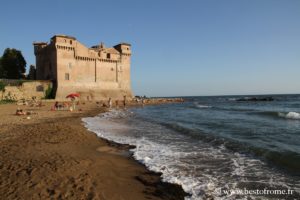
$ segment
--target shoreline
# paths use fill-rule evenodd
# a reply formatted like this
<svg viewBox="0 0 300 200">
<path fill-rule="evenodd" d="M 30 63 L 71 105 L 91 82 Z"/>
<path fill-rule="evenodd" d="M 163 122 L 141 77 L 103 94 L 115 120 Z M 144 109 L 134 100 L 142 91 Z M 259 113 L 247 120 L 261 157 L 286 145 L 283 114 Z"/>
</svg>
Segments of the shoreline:
<svg viewBox="0 0 300 200">
<path fill-rule="evenodd" d="M 87 199 L 184 199 L 188 194 L 184 192 L 181 186 L 173 184 L 162 182 L 159 173 L 149 171 L 145 166 L 134 159 L 129 152 L 130 146 L 116 143 L 99 137 L 94 133 L 85 128 L 81 119 L 84 117 L 92 117 L 106 110 L 98 107 L 92 103 L 87 103 L 87 105 L 81 105 L 83 112 L 50 111 L 50 104 L 45 102 L 46 106 L 39 108 L 30 108 L 25 106 L 21 107 L 25 109 L 30 109 L 37 113 L 36 115 L 31 115 L 29 120 L 26 116 L 17 116 L 13 114 L 18 106 L 12 104 L 0 105 L 1 112 L 0 123 L 1 127 L 0 134 L 0 140 L 1 144 L 0 149 L 1 158 L 0 169 L 1 178 L 0 185 L 0 196 L 4 196 L 8 199 L 28 198 L 33 199 L 47 199 L 52 198 L 57 199 L 61 198 L 74 199 L 82 198 Z"/>
</svg>

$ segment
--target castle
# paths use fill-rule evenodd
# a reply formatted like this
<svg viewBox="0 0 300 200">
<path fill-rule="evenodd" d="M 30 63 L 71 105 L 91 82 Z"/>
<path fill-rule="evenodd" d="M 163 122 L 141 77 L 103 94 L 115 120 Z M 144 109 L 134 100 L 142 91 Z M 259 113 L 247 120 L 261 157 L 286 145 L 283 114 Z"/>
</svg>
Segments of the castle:
<svg viewBox="0 0 300 200">
<path fill-rule="evenodd" d="M 131 45 L 126 43 L 121 43 L 110 48 L 106 48 L 103 43 L 99 45 L 88 48 L 78 41 L 73 37 L 65 35 L 54 35 L 51 39 L 49 44 L 44 42 L 33 42 L 36 59 L 36 78 L 39 80 L 51 80 L 53 83 L 53 87 L 56 99 L 65 99 L 66 96 L 71 93 L 79 93 L 81 99 L 90 100 L 95 100 L 111 98 L 120 99 L 124 96 L 131 98 L 132 94 L 130 80 L 130 69 Z"/>
</svg>

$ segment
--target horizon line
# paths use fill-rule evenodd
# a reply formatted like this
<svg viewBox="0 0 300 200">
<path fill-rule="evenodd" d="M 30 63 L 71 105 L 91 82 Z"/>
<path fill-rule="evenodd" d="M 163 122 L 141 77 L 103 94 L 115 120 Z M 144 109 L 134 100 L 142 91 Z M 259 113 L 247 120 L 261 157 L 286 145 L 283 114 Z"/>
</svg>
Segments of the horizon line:
<svg viewBox="0 0 300 200">
<path fill-rule="evenodd" d="M 192 95 L 176 96 L 149 96 L 147 97 L 154 98 L 177 98 L 181 97 L 185 98 L 192 97 L 212 97 L 229 96 L 262 96 L 271 95 L 275 96 L 286 95 L 300 95 L 300 93 L 281 93 L 275 94 L 269 93 L 271 94 L 230 94 L 226 95 L 228 94 L 218 95 Z M 145 96 L 143 95 L 134 95 L 137 96 Z"/>
</svg>

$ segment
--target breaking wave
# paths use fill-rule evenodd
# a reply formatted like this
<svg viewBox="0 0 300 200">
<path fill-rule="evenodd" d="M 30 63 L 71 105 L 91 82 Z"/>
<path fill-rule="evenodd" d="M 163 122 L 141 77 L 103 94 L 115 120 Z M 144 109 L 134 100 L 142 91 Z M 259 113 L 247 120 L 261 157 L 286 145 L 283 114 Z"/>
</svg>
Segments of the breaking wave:
<svg viewBox="0 0 300 200">
<path fill-rule="evenodd" d="M 290 119 L 300 120 L 300 113 L 295 112 L 291 112 L 285 113 L 280 112 L 279 111 L 278 116 L 283 118 Z"/>
<path fill-rule="evenodd" d="M 285 112 L 269 111 L 257 111 L 253 112 L 250 112 L 247 114 L 254 115 L 252 114 L 257 115 L 268 117 L 270 117 L 276 119 L 276 118 L 279 119 L 285 119 L 296 120 L 300 120 L 300 113 L 294 112 Z"/>
<path fill-rule="evenodd" d="M 194 103 L 194 104 L 196 108 L 201 108 L 199 109 L 204 108 L 212 108 L 212 106 L 208 105 L 200 104 L 198 102 Z"/>
<path fill-rule="evenodd" d="M 212 106 L 204 105 L 196 105 L 196 107 L 201 108 L 212 108 Z"/>
</svg>

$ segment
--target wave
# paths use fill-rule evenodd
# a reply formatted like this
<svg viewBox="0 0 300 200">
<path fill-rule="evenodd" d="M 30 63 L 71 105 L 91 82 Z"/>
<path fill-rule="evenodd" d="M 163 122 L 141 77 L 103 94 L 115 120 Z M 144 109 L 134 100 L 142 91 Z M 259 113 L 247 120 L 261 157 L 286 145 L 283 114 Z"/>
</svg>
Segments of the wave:
<svg viewBox="0 0 300 200">
<path fill-rule="evenodd" d="M 87 128 L 95 133 L 100 137 L 116 142 L 136 146 L 131 150 L 134 158 L 145 165 L 150 170 L 157 172 L 161 172 L 163 181 L 178 184 L 182 186 L 184 191 L 192 195 L 185 199 L 201 199 L 212 196 L 218 199 L 227 199 L 226 197 L 213 193 L 227 187 L 234 189 L 236 186 L 236 178 L 240 176 L 242 182 L 243 177 L 253 177 L 257 181 L 255 177 L 263 171 L 265 172 L 269 169 L 260 160 L 247 155 L 247 153 L 252 152 L 277 164 L 287 164 L 291 167 L 297 167 L 298 160 L 296 159 L 298 155 L 292 154 L 271 153 L 263 149 L 254 149 L 250 150 L 251 147 L 234 141 L 209 134 L 199 132 L 199 130 L 187 128 L 179 124 L 169 123 L 161 123 L 133 117 L 134 123 L 128 122 L 128 116 L 133 114 L 129 112 L 113 111 L 95 117 L 87 118 L 83 118 L 82 120 Z M 272 177 L 276 178 L 278 185 L 282 185 L 286 180 L 280 175 L 272 171 Z M 269 176 L 263 178 L 263 183 L 268 184 Z M 187 135 L 198 138 L 187 139 Z M 134 126 L 129 125 L 134 124 Z"/>
<path fill-rule="evenodd" d="M 294 112 L 283 113 L 279 112 L 278 115 L 278 116 L 283 118 L 290 119 L 300 120 L 300 113 Z"/>
<path fill-rule="evenodd" d="M 200 184 L 192 177 L 185 177 L 182 172 L 174 167 L 177 163 L 180 157 L 187 155 L 188 153 L 183 152 L 182 153 L 180 149 L 176 149 L 160 143 L 152 141 L 144 137 L 131 137 L 125 134 L 117 134 L 119 129 L 123 129 L 129 128 L 125 124 L 114 121 L 117 118 L 121 118 L 127 114 L 123 114 L 114 111 L 110 113 L 101 114 L 95 117 L 88 117 L 82 119 L 86 128 L 94 133 L 98 136 L 105 139 L 122 144 L 128 144 L 136 147 L 130 150 L 133 152 L 133 157 L 138 161 L 142 163 L 150 170 L 156 172 L 162 173 L 162 180 L 166 182 L 177 184 L 182 186 L 185 192 L 189 193 L 195 196 L 197 196 L 198 191 L 196 191 L 196 186 Z M 186 199 L 197 199 L 197 197 L 193 198 L 186 197 Z"/>
<path fill-rule="evenodd" d="M 196 105 L 196 107 L 201 108 L 212 108 L 212 106 L 204 105 Z"/>
<path fill-rule="evenodd" d="M 231 101 L 236 101 L 238 99 L 236 98 L 229 98 L 226 100 Z"/>
<path fill-rule="evenodd" d="M 238 169 L 242 167 L 235 163 L 245 163 L 245 161 L 239 161 L 243 159 L 240 155 L 236 155 L 226 161 L 223 158 L 222 151 L 225 149 L 214 148 L 207 145 L 198 152 L 183 148 L 182 139 L 181 135 L 167 134 L 169 132 L 164 132 L 164 134 L 154 135 L 156 139 L 146 137 L 157 130 L 161 130 L 161 126 L 158 124 L 149 123 L 142 120 L 140 121 L 144 124 L 135 124 L 134 128 L 139 128 L 138 126 L 142 125 L 144 130 L 147 134 L 141 137 L 134 135 L 127 135 L 135 131 L 133 129 L 129 130 L 126 134 L 118 132 L 121 129 L 126 131 L 129 127 L 121 121 L 115 120 L 127 115 L 113 111 L 113 112 L 104 114 L 94 117 L 83 118 L 82 121 L 84 122 L 87 129 L 95 133 L 100 137 L 119 143 L 132 145 L 136 147 L 131 150 L 135 159 L 145 165 L 149 170 L 161 173 L 162 181 L 177 184 L 182 186 L 183 190 L 192 195 L 185 198 L 187 200 L 193 200 L 202 199 L 203 192 L 218 196 L 221 194 L 214 194 L 213 192 L 221 190 L 224 185 L 229 183 L 228 182 L 227 178 L 223 176 L 223 173 L 218 173 L 219 178 L 215 178 L 216 175 L 204 173 L 206 169 L 213 170 L 221 170 L 220 168 L 216 168 L 215 162 L 210 162 L 214 156 L 218 162 L 226 162 L 229 169 L 233 168 L 230 173 L 236 174 L 243 173 L 243 171 Z M 203 169 L 203 177 L 199 177 L 194 174 L 197 168 L 202 171 Z M 194 161 L 201 160 L 205 163 L 203 166 L 196 166 Z M 162 142 L 166 136 L 172 142 L 168 145 Z M 151 131 L 147 133 L 144 127 L 151 127 Z M 231 185 L 235 188 L 235 183 Z"/>
<path fill-rule="evenodd" d="M 263 115 L 271 117 L 277 117 L 289 119 L 293 119 L 300 120 L 300 113 L 294 112 L 293 111 L 289 112 L 268 111 L 253 108 L 238 107 L 214 106 L 205 104 L 201 104 L 197 102 L 193 102 L 195 103 L 189 108 L 200 109 L 204 109 L 213 108 L 213 110 L 225 111 L 242 112 L 248 114 L 256 114 Z"/>
<path fill-rule="evenodd" d="M 196 109 L 206 109 L 211 108 L 215 110 L 224 111 L 228 111 L 241 112 L 245 112 L 258 111 L 260 110 L 250 108 L 236 107 L 224 107 L 217 105 L 218 106 L 213 105 L 215 106 L 204 104 L 200 104 L 196 102 L 194 102 L 194 104 L 190 106 L 189 107 L 189 108 Z"/>
<path fill-rule="evenodd" d="M 160 125 L 184 135 L 191 137 L 194 140 L 200 140 L 212 146 L 217 147 L 221 145 L 225 147 L 229 150 L 233 152 L 239 152 L 239 153 L 252 155 L 256 157 L 271 163 L 276 164 L 278 168 L 284 169 L 294 174 L 300 175 L 300 159 L 299 154 L 291 151 L 276 151 L 266 148 L 256 146 L 250 143 L 241 142 L 231 138 L 223 137 L 211 133 L 209 134 L 202 131 L 188 128 L 177 124 L 167 123 L 160 123 Z M 274 111 L 272 115 L 276 113 Z"/>
<path fill-rule="evenodd" d="M 256 114 L 258 115 L 270 117 L 280 119 L 287 119 L 296 120 L 300 120 L 300 113 L 294 112 L 285 112 L 269 111 L 260 111 L 262 112 L 258 112 L 248 113 L 251 114 Z"/>
<path fill-rule="evenodd" d="M 200 103 L 196 102 L 194 104 L 196 108 L 201 108 L 199 109 L 206 108 L 212 108 L 212 106 L 203 104 L 198 104 Z"/>
</svg>

